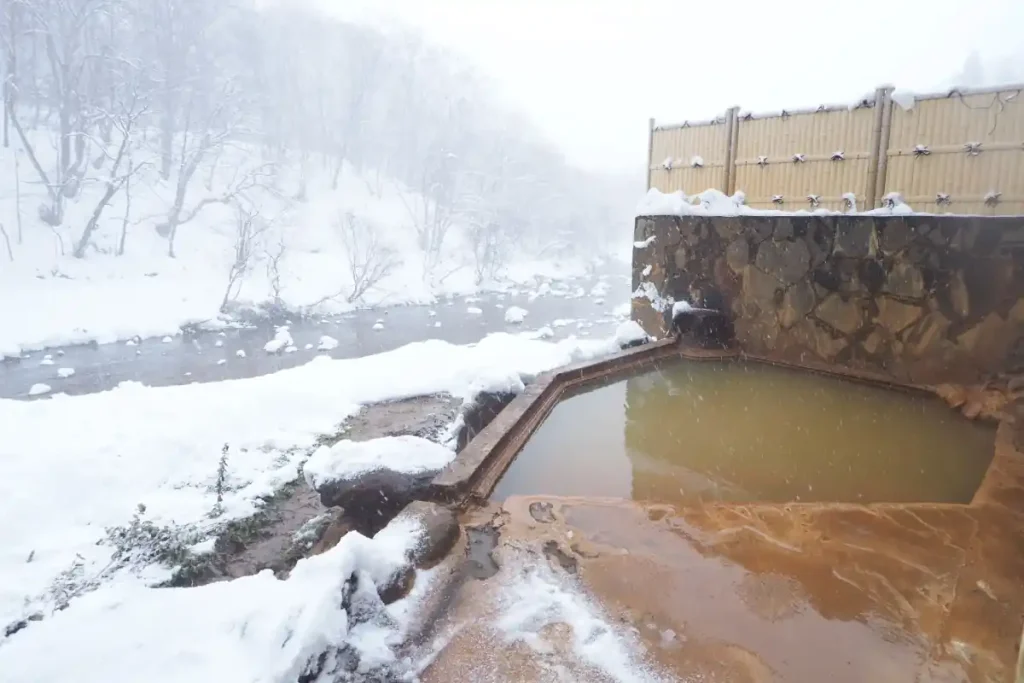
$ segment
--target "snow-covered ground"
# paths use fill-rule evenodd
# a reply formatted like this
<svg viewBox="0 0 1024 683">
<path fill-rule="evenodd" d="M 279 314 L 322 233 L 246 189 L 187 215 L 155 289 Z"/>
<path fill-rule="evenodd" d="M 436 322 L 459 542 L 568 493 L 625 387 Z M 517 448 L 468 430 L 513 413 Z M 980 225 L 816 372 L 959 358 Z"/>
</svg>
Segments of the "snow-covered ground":
<svg viewBox="0 0 1024 683">
<path fill-rule="evenodd" d="M 403 606 L 396 603 L 381 612 L 392 619 L 353 624 L 342 605 L 349 576 L 357 575 L 366 587 L 386 581 L 390 572 L 402 564 L 405 553 L 417 539 L 417 529 L 400 519 L 370 540 L 353 531 L 326 553 L 299 561 L 286 580 L 279 580 L 268 570 L 256 575 L 196 588 L 149 588 L 138 582 L 113 583 L 80 598 L 70 607 L 16 635 L 0 648 L 0 664 L 5 680 L 44 683 L 69 683 L 76 681 L 183 683 L 190 681 L 244 681 L 248 683 L 280 683 L 297 680 L 321 653 L 350 645 L 360 652 L 363 667 L 392 664 L 389 638 L 401 634 L 393 624 Z"/>
<path fill-rule="evenodd" d="M 306 561 L 283 583 L 268 574 L 200 589 L 158 589 L 149 587 L 170 577 L 171 568 L 143 557 L 124 563 L 108 539 L 110 529 L 151 524 L 187 535 L 195 553 L 208 549 L 210 539 L 226 521 L 252 515 L 269 495 L 297 476 L 320 434 L 329 433 L 364 403 L 444 391 L 468 400 L 483 390 L 521 390 L 524 379 L 557 366 L 617 350 L 615 339 L 542 341 L 533 334 L 498 333 L 465 347 L 434 340 L 411 344 L 391 352 L 349 360 L 318 359 L 298 368 L 251 379 L 155 388 L 128 382 L 110 391 L 78 397 L 59 395 L 32 402 L 0 401 L 0 517 L 7 521 L 0 529 L 0 625 L 7 626 L 35 614 L 44 616 L 0 645 L 0 671 L 22 673 L 11 680 L 119 680 L 112 672 L 155 680 L 243 680 L 237 676 L 219 678 L 218 673 L 259 651 L 260 656 L 239 670 L 286 673 L 308 648 L 340 635 L 334 628 L 345 620 L 329 597 L 339 590 L 338 567 L 374 563 L 376 541 L 352 540 L 320 559 Z M 73 642 L 63 657 L 39 663 L 40 654 Z M 618 337 L 627 338 L 636 331 L 624 326 Z M 374 453 L 359 452 L 361 461 L 374 460 Z M 79 596 L 82 585 L 96 590 Z M 380 441 L 385 452 L 395 444 Z"/>
<path fill-rule="evenodd" d="M 0 154 L 0 179 L 13 181 L 17 156 L 21 191 L 0 193 L 0 220 L 10 239 L 13 261 L 0 243 L 0 357 L 55 345 L 175 334 L 183 324 L 216 320 L 229 283 L 238 232 L 235 208 L 213 202 L 177 230 L 174 259 L 168 256 L 168 240 L 156 231 L 174 201 L 175 177 L 164 182 L 152 167 L 141 172 L 132 180 L 130 211 L 126 212 L 126 192 L 120 192 L 106 208 L 82 259 L 71 254 L 104 188 L 98 180 L 85 184 L 77 197 L 68 201 L 62 226 L 52 228 L 35 216 L 45 197 L 23 153 Z M 299 310 L 317 303 L 316 312 L 337 312 L 357 306 L 432 302 L 438 295 L 467 293 L 534 281 L 538 276 L 556 279 L 585 272 L 596 252 L 572 254 L 557 242 L 535 254 L 515 245 L 496 275 L 479 281 L 463 223 L 454 221 L 436 264 L 431 266 L 417 241 L 414 218 L 424 205 L 423 197 L 386 178 L 345 165 L 335 190 L 328 170 L 315 163 L 307 164 L 305 198 L 299 200 L 298 164 L 282 165 L 272 179 L 246 193 L 247 202 L 267 229 L 254 239 L 248 266 L 229 296 L 238 307 L 274 301 L 275 281 L 280 305 Z M 259 149 L 227 148 L 213 170 L 204 167 L 191 184 L 186 208 L 225 192 L 242 171 L 259 165 Z M 355 300 L 348 302 L 354 284 L 348 260 L 371 252 L 390 263 L 389 274 Z M 355 245 L 345 231 L 349 213 L 362 231 Z M 49 143 L 36 144 L 44 168 L 53 162 Z M 126 226 L 124 255 L 117 255 L 122 229 Z"/>
</svg>

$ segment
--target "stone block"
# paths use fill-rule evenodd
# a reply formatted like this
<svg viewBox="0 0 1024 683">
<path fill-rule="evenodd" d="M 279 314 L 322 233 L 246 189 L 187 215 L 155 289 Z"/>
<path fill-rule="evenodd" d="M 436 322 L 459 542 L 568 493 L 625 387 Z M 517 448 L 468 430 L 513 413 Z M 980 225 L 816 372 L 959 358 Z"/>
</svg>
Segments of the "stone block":
<svg viewBox="0 0 1024 683">
<path fill-rule="evenodd" d="M 990 313 L 977 325 L 961 334 L 957 338 L 957 345 L 962 351 L 972 355 L 988 355 L 996 352 L 997 348 L 1002 345 L 1002 340 L 1006 335 L 1008 323 L 995 313 Z"/>
<path fill-rule="evenodd" d="M 912 227 L 903 218 L 892 218 L 881 223 L 881 232 L 880 247 L 883 252 L 887 254 L 891 254 L 900 251 L 909 245 L 915 237 L 915 233 Z"/>
<path fill-rule="evenodd" d="M 907 304 L 891 299 L 882 297 L 878 301 L 879 313 L 877 317 L 877 323 L 894 335 L 909 327 L 920 318 L 924 313 L 921 307 Z"/>
<path fill-rule="evenodd" d="M 832 253 L 861 258 L 874 254 L 877 247 L 877 237 L 875 231 L 874 221 L 861 218 L 838 218 L 837 232 Z"/>
<path fill-rule="evenodd" d="M 918 299 L 923 297 L 925 293 L 924 277 L 921 270 L 913 264 L 901 260 L 896 263 L 887 275 L 884 290 L 888 293 L 898 296 Z"/>
<path fill-rule="evenodd" d="M 852 334 L 860 328 L 863 322 L 861 307 L 854 300 L 844 300 L 840 295 L 832 294 L 825 298 L 816 308 L 815 313 L 816 317 L 837 330 L 846 334 Z"/>
<path fill-rule="evenodd" d="M 674 261 L 676 268 L 683 270 L 686 268 L 688 255 L 686 247 L 682 247 L 677 248 L 674 254 Z"/>
<path fill-rule="evenodd" d="M 812 287 L 808 281 L 802 280 L 787 288 L 779 315 L 781 326 L 788 329 L 804 318 L 813 310 L 815 303 L 815 295 Z"/>
<path fill-rule="evenodd" d="M 748 266 L 744 271 L 743 292 L 745 301 L 755 304 L 761 311 L 772 311 L 776 309 L 777 292 L 783 290 L 779 281 L 754 266 Z"/>
<path fill-rule="evenodd" d="M 877 354 L 882 348 L 884 341 L 883 335 L 877 330 L 873 330 L 862 343 L 862 348 L 869 354 Z"/>
<path fill-rule="evenodd" d="M 750 253 L 749 244 L 745 238 L 740 238 L 731 242 L 726 249 L 726 260 L 730 268 L 737 273 L 741 272 L 750 262 Z"/>
<path fill-rule="evenodd" d="M 760 243 L 755 260 L 755 265 L 761 270 L 787 286 L 805 277 L 809 271 L 810 255 L 807 245 L 803 240 L 793 241 L 781 241 L 771 240 Z"/>
<path fill-rule="evenodd" d="M 783 241 L 784 240 L 791 240 L 794 236 L 794 227 L 791 218 L 785 217 L 781 217 L 776 220 L 773 235 L 775 240 Z"/>
<path fill-rule="evenodd" d="M 907 340 L 907 351 L 916 357 L 920 358 L 934 352 L 939 352 L 945 345 L 945 336 L 951 323 L 940 311 L 933 311 L 921 320 L 916 326 Z"/>
<path fill-rule="evenodd" d="M 951 308 L 960 318 L 967 318 L 970 313 L 970 301 L 969 292 L 962 273 L 958 271 L 952 274 L 948 283 L 948 291 Z"/>
</svg>

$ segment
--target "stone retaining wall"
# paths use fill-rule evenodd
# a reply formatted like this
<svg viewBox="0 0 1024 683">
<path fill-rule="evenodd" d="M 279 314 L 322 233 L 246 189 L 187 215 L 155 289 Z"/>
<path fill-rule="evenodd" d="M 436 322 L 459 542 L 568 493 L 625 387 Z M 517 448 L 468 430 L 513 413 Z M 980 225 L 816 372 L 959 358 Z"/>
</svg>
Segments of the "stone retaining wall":
<svg viewBox="0 0 1024 683">
<path fill-rule="evenodd" d="M 922 384 L 983 382 L 993 375 L 1024 370 L 1024 217 L 806 215 L 721 217 L 689 216 L 637 217 L 635 225 L 633 267 L 633 316 L 649 334 L 659 337 L 668 334 L 666 313 L 679 299 L 731 312 L 738 342 L 743 351 L 797 363 L 826 363 L 879 372 L 898 381 Z"/>
</svg>

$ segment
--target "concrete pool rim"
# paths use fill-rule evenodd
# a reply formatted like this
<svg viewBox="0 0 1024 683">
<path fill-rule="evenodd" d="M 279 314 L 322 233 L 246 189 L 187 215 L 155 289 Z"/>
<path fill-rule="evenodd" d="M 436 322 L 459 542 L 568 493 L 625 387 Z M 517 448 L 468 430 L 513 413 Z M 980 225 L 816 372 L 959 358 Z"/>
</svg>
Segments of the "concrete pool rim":
<svg viewBox="0 0 1024 683">
<path fill-rule="evenodd" d="M 739 360 L 764 364 L 872 385 L 886 389 L 928 396 L 941 400 L 935 386 L 900 383 L 872 372 L 815 363 L 792 363 L 750 354 L 734 349 L 703 349 L 681 345 L 678 336 L 671 337 L 622 351 L 606 357 L 565 366 L 538 376 L 458 453 L 454 461 L 433 479 L 431 497 L 462 507 L 484 503 L 524 445 L 544 421 L 558 402 L 571 395 L 637 374 L 661 361 L 680 359 L 695 361 Z M 775 504 L 786 508 L 804 505 L 856 508 L 898 507 L 911 509 L 921 505 L 930 509 L 978 507 L 997 501 L 999 491 L 1005 488 L 1005 478 L 1011 475 L 1013 488 L 1024 487 L 1024 461 L 1014 444 L 1014 425 L 1010 419 L 1001 419 L 996 428 L 994 454 L 970 503 L 886 503 L 792 502 Z"/>
</svg>

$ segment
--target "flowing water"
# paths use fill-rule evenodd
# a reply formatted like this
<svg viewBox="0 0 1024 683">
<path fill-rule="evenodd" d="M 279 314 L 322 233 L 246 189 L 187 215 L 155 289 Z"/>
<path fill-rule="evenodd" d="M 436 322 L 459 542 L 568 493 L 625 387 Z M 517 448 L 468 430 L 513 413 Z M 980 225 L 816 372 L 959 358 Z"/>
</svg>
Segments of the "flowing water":
<svg viewBox="0 0 1024 683">
<path fill-rule="evenodd" d="M 994 453 L 994 426 L 966 420 L 937 399 L 758 363 L 678 360 L 663 364 L 652 371 L 562 400 L 526 444 L 499 483 L 492 497 L 498 501 L 515 494 L 610 496 L 665 503 L 721 500 L 736 502 L 970 502 Z"/>
</svg>

